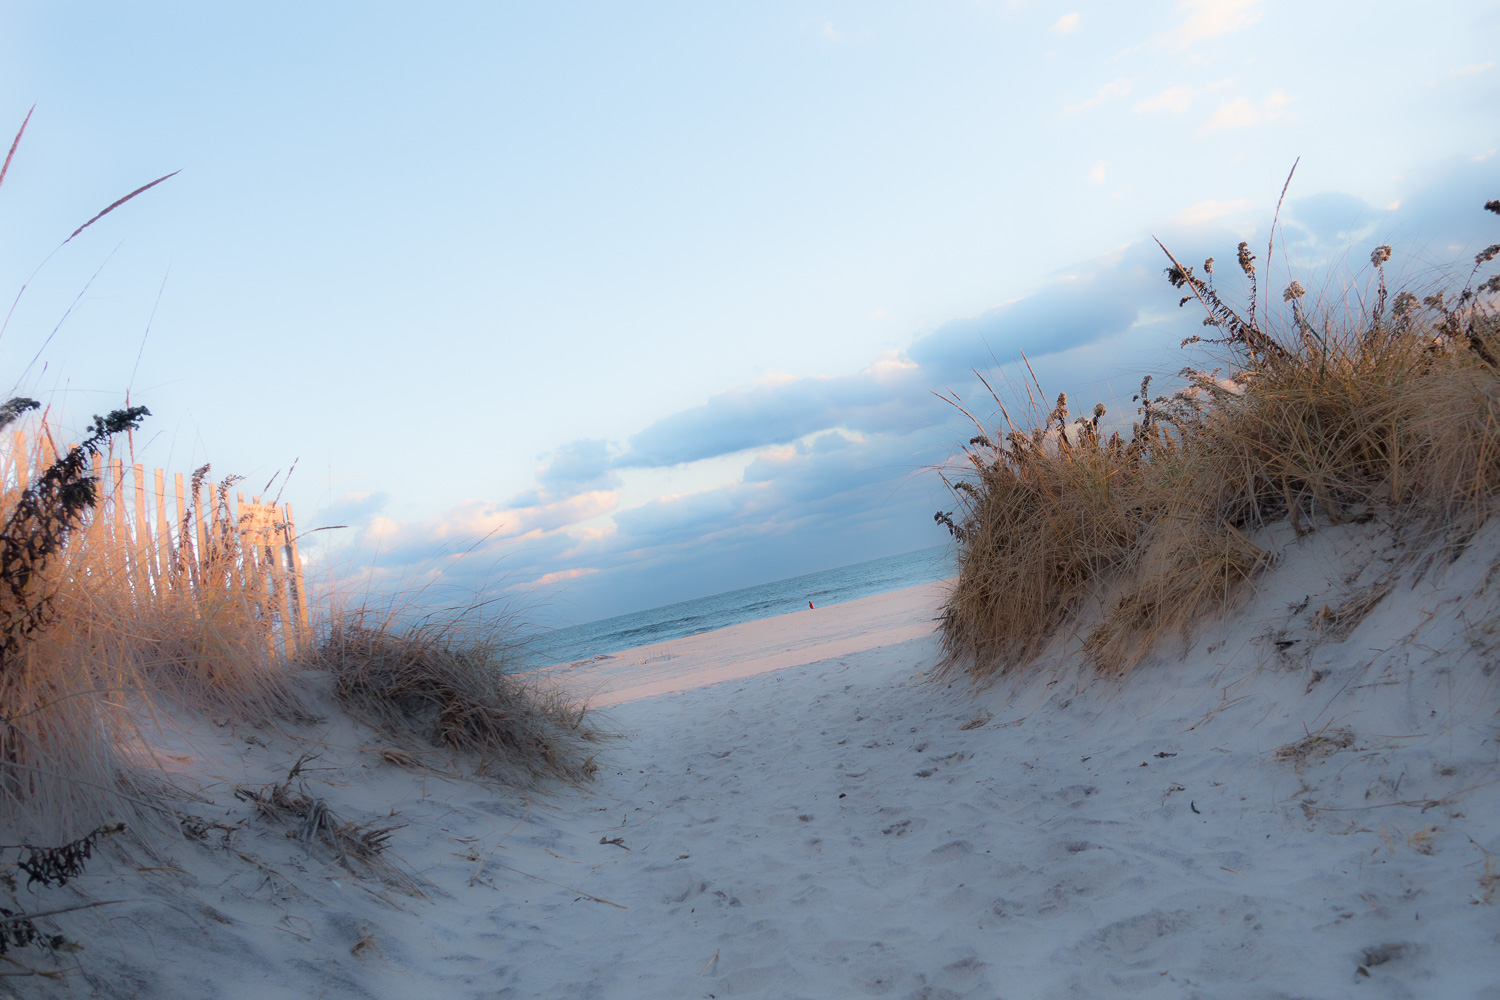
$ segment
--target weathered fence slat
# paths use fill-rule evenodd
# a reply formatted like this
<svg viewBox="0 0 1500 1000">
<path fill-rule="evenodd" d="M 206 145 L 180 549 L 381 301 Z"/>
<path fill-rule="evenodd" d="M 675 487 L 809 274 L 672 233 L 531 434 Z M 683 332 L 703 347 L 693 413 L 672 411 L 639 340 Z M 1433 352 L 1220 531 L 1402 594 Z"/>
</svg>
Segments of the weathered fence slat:
<svg viewBox="0 0 1500 1000">
<path fill-rule="evenodd" d="M 132 463 L 129 487 L 123 458 L 92 456 L 99 501 L 94 514 L 75 536 L 92 554 L 81 572 L 123 577 L 139 600 L 160 607 L 174 590 L 201 596 L 207 590 L 227 590 L 235 600 L 244 601 L 263 625 L 271 653 L 290 657 L 311 642 L 310 612 L 289 505 L 262 504 L 259 496 L 247 504 L 242 494 L 230 495 L 227 484 L 199 481 L 196 491 L 186 488 L 182 474 L 175 472 L 170 496 L 162 469 L 147 470 L 143 464 Z M 30 451 L 25 430 L 12 431 L 10 453 L 0 457 L 0 493 L 27 489 L 35 472 L 56 461 L 56 450 L 44 423 Z"/>
</svg>

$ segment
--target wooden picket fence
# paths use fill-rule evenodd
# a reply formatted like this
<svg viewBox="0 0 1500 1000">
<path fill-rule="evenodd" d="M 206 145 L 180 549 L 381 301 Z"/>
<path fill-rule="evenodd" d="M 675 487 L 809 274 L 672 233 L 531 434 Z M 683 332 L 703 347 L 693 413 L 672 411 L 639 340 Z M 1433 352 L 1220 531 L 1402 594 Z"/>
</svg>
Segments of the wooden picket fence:
<svg viewBox="0 0 1500 1000">
<path fill-rule="evenodd" d="M 127 579 L 137 601 L 157 602 L 186 587 L 199 598 L 209 592 L 240 599 L 263 626 L 271 653 L 290 657 L 310 644 L 312 633 L 291 505 L 264 504 L 260 496 L 230 495 L 231 483 L 185 482 L 182 473 L 172 473 L 170 491 L 166 472 L 112 457 L 94 456 L 93 464 L 99 499 L 93 515 L 81 531 L 80 543 L 109 556 L 108 574 Z M 46 468 L 57 457 L 55 448 L 44 424 L 30 453 L 24 431 L 13 431 L 12 449 L 0 477 L 6 485 L 25 490 L 32 468 Z"/>
</svg>

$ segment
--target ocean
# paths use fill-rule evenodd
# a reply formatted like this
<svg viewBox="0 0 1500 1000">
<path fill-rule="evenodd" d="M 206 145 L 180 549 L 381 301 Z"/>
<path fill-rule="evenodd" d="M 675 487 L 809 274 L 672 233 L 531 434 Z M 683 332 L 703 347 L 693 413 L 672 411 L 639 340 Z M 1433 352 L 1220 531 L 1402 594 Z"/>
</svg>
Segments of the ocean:
<svg viewBox="0 0 1500 1000">
<path fill-rule="evenodd" d="M 713 630 L 807 608 L 809 600 L 817 606 L 830 605 L 956 576 L 954 551 L 947 544 L 831 569 L 551 631 L 528 641 L 524 660 L 535 667 L 571 662 Z"/>
</svg>

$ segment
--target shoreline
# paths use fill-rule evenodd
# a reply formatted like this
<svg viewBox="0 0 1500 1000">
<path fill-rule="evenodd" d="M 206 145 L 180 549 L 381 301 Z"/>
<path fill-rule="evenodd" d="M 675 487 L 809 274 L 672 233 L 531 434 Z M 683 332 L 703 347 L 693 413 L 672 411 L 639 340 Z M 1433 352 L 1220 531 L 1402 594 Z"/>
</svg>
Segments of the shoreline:
<svg viewBox="0 0 1500 1000">
<path fill-rule="evenodd" d="M 527 673 L 542 681 L 555 681 L 592 708 L 602 708 L 747 678 L 816 661 L 850 655 L 932 634 L 935 630 L 937 609 L 952 587 L 953 580 L 941 580 L 830 605 L 765 618 L 578 661 L 548 666 Z"/>
</svg>

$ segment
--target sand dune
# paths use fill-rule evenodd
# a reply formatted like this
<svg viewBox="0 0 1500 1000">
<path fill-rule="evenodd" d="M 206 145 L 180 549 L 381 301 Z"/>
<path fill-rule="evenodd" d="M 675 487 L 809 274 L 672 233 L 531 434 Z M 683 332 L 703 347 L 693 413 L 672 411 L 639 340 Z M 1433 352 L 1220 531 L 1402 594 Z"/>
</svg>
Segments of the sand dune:
<svg viewBox="0 0 1500 1000">
<path fill-rule="evenodd" d="M 1164 649 L 1125 683 L 1090 679 L 1057 650 L 1031 677 L 981 688 L 932 675 L 939 650 L 931 631 L 939 584 L 682 639 L 557 673 L 604 704 L 623 738 L 605 751 L 596 783 L 531 795 L 382 762 L 370 733 L 338 719 L 296 735 L 323 743 L 307 785 L 346 818 L 404 823 L 392 836 L 395 873 L 352 872 L 251 813 L 229 786 L 277 778 L 306 746 L 287 737 L 196 722 L 162 741 L 203 796 L 191 809 L 237 831 L 179 844 L 165 861 L 114 853 L 79 883 L 90 896 L 128 901 L 75 915 L 68 928 L 89 943 L 71 984 L 36 984 L 39 995 L 174 997 L 1024 998 L 1203 997 L 1499 997 L 1500 803 L 1494 668 L 1500 625 L 1490 579 L 1500 533 L 1488 528 L 1454 562 L 1398 563 L 1388 535 L 1369 524 L 1266 539 L 1282 557 L 1230 621 L 1204 624 L 1189 650 Z"/>
</svg>

